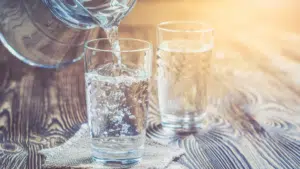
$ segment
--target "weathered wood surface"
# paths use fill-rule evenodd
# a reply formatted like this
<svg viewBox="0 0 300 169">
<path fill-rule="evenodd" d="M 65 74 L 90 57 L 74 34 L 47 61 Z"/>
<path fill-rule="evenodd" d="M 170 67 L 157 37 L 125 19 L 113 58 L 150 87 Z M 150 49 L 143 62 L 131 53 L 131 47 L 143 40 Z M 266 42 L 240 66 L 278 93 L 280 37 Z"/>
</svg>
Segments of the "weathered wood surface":
<svg viewBox="0 0 300 169">
<path fill-rule="evenodd" d="M 295 13 L 298 9 L 296 4 L 289 3 L 290 7 L 279 10 L 277 3 L 276 9 L 260 8 L 256 10 L 255 15 L 250 13 L 249 4 L 243 5 L 239 8 L 235 5 L 222 3 L 216 6 L 217 1 L 209 3 L 202 1 L 215 7 L 210 9 L 190 11 L 190 18 L 200 18 L 213 24 L 216 29 L 216 49 L 211 63 L 212 67 L 212 73 L 209 88 L 211 108 L 202 129 L 196 133 L 181 135 L 162 129 L 159 123 L 159 113 L 154 98 L 152 103 L 147 136 L 156 139 L 183 147 L 187 150 L 187 154 L 178 160 L 190 168 L 201 169 L 267 169 L 271 168 L 280 169 L 300 169 L 300 56 L 299 47 L 300 43 L 299 18 Z M 0 54 L 0 169 L 32 169 L 41 168 L 43 161 L 37 151 L 43 148 L 51 147 L 61 144 L 73 135 L 86 120 L 85 98 L 82 60 L 68 67 L 57 70 L 34 68 L 22 63 L 10 54 L 1 45 Z M 183 19 L 187 17 L 174 17 L 175 13 L 167 14 L 167 12 L 159 13 L 162 9 L 170 4 L 161 7 L 148 5 L 141 3 L 133 12 L 135 16 L 129 16 L 121 28 L 121 36 L 148 39 L 155 44 L 155 29 L 153 25 L 164 19 Z M 175 1 L 180 4 L 174 5 L 169 8 L 171 12 L 183 2 Z M 148 11 L 157 11 L 151 20 Z M 143 19 L 142 13 L 147 13 L 148 18 Z M 277 15 L 270 13 L 275 9 Z M 187 12 L 189 8 L 182 6 Z M 239 10 L 242 16 L 237 16 Z"/>
<path fill-rule="evenodd" d="M 253 35 L 258 34 L 267 35 L 267 32 L 259 32 L 249 34 L 247 38 L 237 36 L 225 46 L 218 47 L 212 60 L 213 72 L 209 89 L 212 97 L 211 101 L 214 105 L 202 130 L 197 133 L 184 135 L 176 135 L 172 132 L 163 130 L 159 123 L 159 114 L 154 98 L 149 119 L 148 137 L 165 141 L 183 147 L 187 150 L 187 155 L 178 160 L 191 168 L 212 168 L 221 169 L 226 168 L 230 169 L 253 168 L 257 169 L 278 168 L 296 169 L 300 167 L 300 132 L 299 128 L 300 122 L 300 90 L 300 57 L 295 50 L 283 48 L 278 51 L 280 44 L 270 43 L 263 37 Z M 83 69 L 82 61 L 61 70 L 51 70 L 34 68 L 24 64 L 9 54 L 5 49 L 1 47 L 0 78 L 0 143 L 0 168 L 10 169 L 15 168 L 40 168 L 42 163 L 42 157 L 36 153 L 40 148 L 52 147 L 62 143 L 73 135 L 86 120 Z M 125 32 L 122 36 L 133 34 L 138 37 L 145 39 L 151 39 L 154 28 L 140 27 L 133 28 L 124 27 Z M 298 36 L 288 34 L 287 37 L 292 36 L 294 40 L 290 41 L 290 49 L 300 43 Z"/>
</svg>

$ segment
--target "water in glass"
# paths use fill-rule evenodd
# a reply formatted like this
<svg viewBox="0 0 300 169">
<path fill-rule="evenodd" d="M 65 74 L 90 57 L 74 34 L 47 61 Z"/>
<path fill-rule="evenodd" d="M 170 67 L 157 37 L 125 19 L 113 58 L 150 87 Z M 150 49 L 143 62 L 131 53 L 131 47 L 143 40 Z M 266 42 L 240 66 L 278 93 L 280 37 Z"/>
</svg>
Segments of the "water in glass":
<svg viewBox="0 0 300 169">
<path fill-rule="evenodd" d="M 199 125 L 202 117 L 205 115 L 205 110 L 207 102 L 207 77 L 209 76 L 210 62 L 213 46 L 210 44 L 204 44 L 196 40 L 175 40 L 171 41 L 162 42 L 158 48 L 157 54 L 158 60 L 158 91 L 159 103 L 162 119 L 162 124 L 171 128 L 190 129 Z"/>
<path fill-rule="evenodd" d="M 128 67 L 110 63 L 103 66 L 90 72 L 85 72 L 87 103 L 87 107 L 91 131 L 93 151 L 93 157 L 106 162 L 110 159 L 119 160 L 122 164 L 133 163 L 141 157 L 143 152 L 145 137 L 146 121 L 148 105 L 148 78 L 144 76 L 144 72 L 136 69 L 132 69 Z M 122 159 L 131 159 L 126 161 Z"/>
</svg>

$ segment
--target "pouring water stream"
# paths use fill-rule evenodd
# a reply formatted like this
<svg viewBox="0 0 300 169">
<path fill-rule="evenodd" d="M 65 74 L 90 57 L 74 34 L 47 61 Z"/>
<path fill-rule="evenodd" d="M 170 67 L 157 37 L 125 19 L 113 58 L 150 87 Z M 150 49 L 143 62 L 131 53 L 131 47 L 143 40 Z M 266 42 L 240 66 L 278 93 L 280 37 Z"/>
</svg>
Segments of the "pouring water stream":
<svg viewBox="0 0 300 169">
<path fill-rule="evenodd" d="M 110 27 L 104 28 L 104 30 L 106 33 L 107 37 L 110 42 L 112 50 L 114 51 L 116 51 L 112 53 L 116 56 L 118 65 L 120 68 L 122 65 L 121 51 L 119 41 L 118 30 L 119 22 L 114 25 Z M 100 20 L 88 10 L 83 6 L 81 2 L 78 1 L 80 0 L 75 0 L 76 5 L 80 6 L 93 20 L 101 26 L 102 24 Z"/>
</svg>

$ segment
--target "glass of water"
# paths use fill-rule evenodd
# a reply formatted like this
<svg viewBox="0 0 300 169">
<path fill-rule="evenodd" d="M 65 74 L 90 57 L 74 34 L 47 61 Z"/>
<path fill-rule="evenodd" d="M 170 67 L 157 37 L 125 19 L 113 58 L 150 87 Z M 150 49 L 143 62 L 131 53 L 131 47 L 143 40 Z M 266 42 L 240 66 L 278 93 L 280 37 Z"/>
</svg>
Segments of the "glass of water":
<svg viewBox="0 0 300 169">
<path fill-rule="evenodd" d="M 184 132 L 195 130 L 201 126 L 201 122 L 206 113 L 207 99 L 207 81 L 210 70 L 210 60 L 212 55 L 213 43 L 213 29 L 206 24 L 195 21 L 170 21 L 161 23 L 157 27 L 158 48 L 157 52 L 158 76 L 157 80 L 158 84 L 158 96 L 161 115 L 161 119 L 163 127 L 169 128 Z"/>
<path fill-rule="evenodd" d="M 146 126 L 149 101 L 149 85 L 152 69 L 152 45 L 148 42 L 142 40 L 132 39 L 119 39 L 118 46 L 111 46 L 109 39 L 95 39 L 87 42 L 85 46 L 85 74 L 86 96 L 88 119 L 92 141 L 92 155 L 95 160 L 105 165 L 116 166 L 132 165 L 140 161 L 143 154 L 146 130 Z"/>
</svg>

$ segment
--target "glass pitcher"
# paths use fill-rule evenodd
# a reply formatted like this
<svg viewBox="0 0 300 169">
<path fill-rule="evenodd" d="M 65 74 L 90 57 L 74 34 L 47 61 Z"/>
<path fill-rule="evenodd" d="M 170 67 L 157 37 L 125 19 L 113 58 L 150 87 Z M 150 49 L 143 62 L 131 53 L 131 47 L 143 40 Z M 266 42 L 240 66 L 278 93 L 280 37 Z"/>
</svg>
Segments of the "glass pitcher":
<svg viewBox="0 0 300 169">
<path fill-rule="evenodd" d="M 90 39 L 97 38 L 101 27 L 106 29 L 112 27 L 118 26 L 120 22 L 131 10 L 137 0 L 0 0 L 0 39 L 4 46 L 15 56 L 24 62 L 30 65 L 47 68 L 55 68 L 75 62 L 82 58 L 84 42 Z"/>
</svg>

